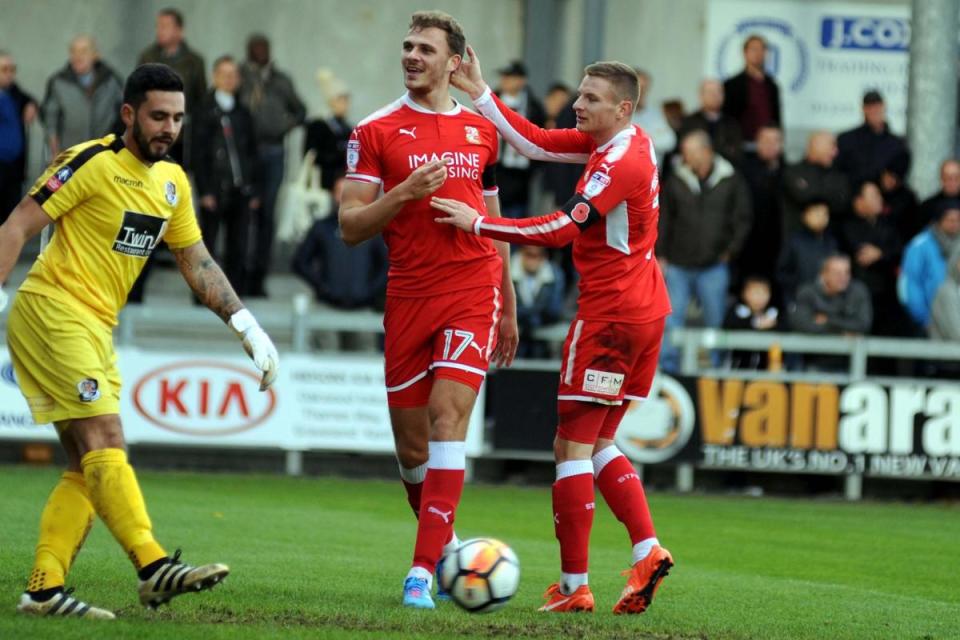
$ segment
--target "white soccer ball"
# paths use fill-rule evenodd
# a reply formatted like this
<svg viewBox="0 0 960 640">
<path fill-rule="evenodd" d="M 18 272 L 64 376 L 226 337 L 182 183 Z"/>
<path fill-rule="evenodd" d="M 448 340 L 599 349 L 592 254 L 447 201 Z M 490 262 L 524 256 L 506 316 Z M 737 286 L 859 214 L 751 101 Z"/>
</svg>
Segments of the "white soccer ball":
<svg viewBox="0 0 960 640">
<path fill-rule="evenodd" d="M 501 541 L 490 538 L 474 538 L 462 542 L 459 547 L 444 556 L 438 571 L 440 583 L 458 605 L 472 613 L 489 613 L 502 608 L 515 594 L 518 588 L 520 575 L 519 561 L 513 550 Z"/>
</svg>

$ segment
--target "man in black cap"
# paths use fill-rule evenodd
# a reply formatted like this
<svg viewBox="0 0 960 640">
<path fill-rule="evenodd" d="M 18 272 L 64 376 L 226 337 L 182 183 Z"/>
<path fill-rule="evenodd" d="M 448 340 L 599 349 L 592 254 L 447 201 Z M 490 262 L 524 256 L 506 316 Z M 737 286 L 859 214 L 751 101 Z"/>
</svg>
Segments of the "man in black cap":
<svg viewBox="0 0 960 640">
<path fill-rule="evenodd" d="M 863 106 L 864 122 L 861 126 L 841 134 L 837 140 L 839 153 L 836 166 L 847 175 L 851 185 L 858 185 L 866 181 L 878 182 L 884 170 L 896 162 L 909 162 L 910 153 L 904 140 L 891 132 L 885 118 L 885 107 L 882 95 L 874 90 L 870 90 L 863 96 Z"/>
<path fill-rule="evenodd" d="M 530 200 L 530 186 L 533 170 L 530 160 L 520 154 L 501 140 L 497 175 L 502 215 L 511 218 L 522 218 L 528 215 Z M 525 66 L 520 60 L 515 60 L 505 67 L 498 70 L 500 81 L 496 94 L 506 105 L 539 127 L 543 127 L 546 119 L 546 112 L 539 100 L 532 95 L 527 84 L 527 71 Z"/>
</svg>

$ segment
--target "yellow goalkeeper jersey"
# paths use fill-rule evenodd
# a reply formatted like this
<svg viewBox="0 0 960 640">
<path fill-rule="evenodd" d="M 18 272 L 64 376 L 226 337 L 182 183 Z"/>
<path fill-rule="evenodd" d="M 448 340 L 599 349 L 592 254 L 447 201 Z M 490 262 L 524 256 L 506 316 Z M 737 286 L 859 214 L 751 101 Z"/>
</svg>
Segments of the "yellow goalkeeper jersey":
<svg viewBox="0 0 960 640">
<path fill-rule="evenodd" d="M 109 325 L 116 325 L 117 316 L 146 261 L 162 240 L 174 249 L 187 247 L 201 240 L 188 180 L 180 165 L 164 160 L 147 167 L 125 147 L 121 138 L 110 135 L 100 139 L 82 143 L 60 154 L 28 193 L 55 222 L 55 230 L 50 243 L 35 262 L 20 290 L 50 297 L 93 314 Z"/>
</svg>

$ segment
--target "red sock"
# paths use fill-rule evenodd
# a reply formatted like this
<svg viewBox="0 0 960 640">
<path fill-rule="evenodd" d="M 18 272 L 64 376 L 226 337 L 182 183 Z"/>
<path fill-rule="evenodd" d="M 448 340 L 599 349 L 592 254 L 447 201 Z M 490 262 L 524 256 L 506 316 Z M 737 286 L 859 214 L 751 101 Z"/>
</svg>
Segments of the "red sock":
<svg viewBox="0 0 960 640">
<path fill-rule="evenodd" d="M 420 515 L 413 559 L 413 567 L 422 567 L 432 574 L 442 554 L 443 546 L 451 539 L 455 518 L 455 513 L 462 494 L 465 474 L 464 442 L 430 442 L 430 459 L 422 491 Z"/>
<path fill-rule="evenodd" d="M 588 573 L 589 540 L 595 511 L 594 482 L 591 472 L 576 472 L 571 475 L 565 475 L 560 471 L 560 467 L 577 463 L 589 465 L 589 460 L 561 463 L 558 467 L 558 479 L 553 486 L 553 502 L 555 533 L 560 545 L 561 569 L 564 573 Z"/>
<path fill-rule="evenodd" d="M 407 496 L 408 502 L 413 511 L 414 515 L 419 519 L 419 514 L 423 484 L 425 483 L 421 482 L 413 483 L 403 479 L 402 480 Z"/>
<path fill-rule="evenodd" d="M 656 535 L 642 483 L 633 465 L 616 447 L 611 446 L 598 453 L 594 458 L 595 467 L 602 465 L 596 480 L 599 490 L 616 518 L 626 526 L 632 545 Z"/>
<path fill-rule="evenodd" d="M 412 483 L 402 479 L 407 495 L 408 501 L 416 518 L 419 519 L 419 512 L 421 501 L 423 482 Z M 454 533 L 453 527 L 445 540 L 444 545 L 448 544 L 452 540 Z"/>
</svg>

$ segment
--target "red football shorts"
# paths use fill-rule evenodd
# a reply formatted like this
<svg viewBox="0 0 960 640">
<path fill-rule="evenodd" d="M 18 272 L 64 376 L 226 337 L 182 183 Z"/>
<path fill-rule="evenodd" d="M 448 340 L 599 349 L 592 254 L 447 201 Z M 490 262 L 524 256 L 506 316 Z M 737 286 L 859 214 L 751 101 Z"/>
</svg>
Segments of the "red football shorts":
<svg viewBox="0 0 960 640">
<path fill-rule="evenodd" d="M 644 324 L 589 321 L 577 318 L 571 325 L 563 350 L 563 358 L 558 392 L 559 436 L 564 439 L 593 444 L 598 437 L 612 439 L 624 413 L 620 408 L 624 400 L 640 401 L 645 400 L 651 388 L 656 371 L 665 322 L 664 318 Z"/>
<path fill-rule="evenodd" d="M 479 287 L 432 297 L 416 298 L 388 297 L 384 317 L 385 341 L 385 377 L 389 407 L 408 408 L 427 405 L 434 378 L 454 380 L 479 391 L 487 372 L 491 351 L 495 349 L 502 306 L 499 288 L 493 287 Z"/>
</svg>

